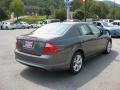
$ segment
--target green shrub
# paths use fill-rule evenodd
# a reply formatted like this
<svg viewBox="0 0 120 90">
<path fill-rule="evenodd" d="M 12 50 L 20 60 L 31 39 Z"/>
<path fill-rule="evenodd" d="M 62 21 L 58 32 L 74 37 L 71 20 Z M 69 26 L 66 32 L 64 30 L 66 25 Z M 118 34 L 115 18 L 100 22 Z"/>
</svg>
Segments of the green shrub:
<svg viewBox="0 0 120 90">
<path fill-rule="evenodd" d="M 8 17 L 6 13 L 3 9 L 0 9 L 0 21 L 8 19 Z"/>
<path fill-rule="evenodd" d="M 55 17 L 56 19 L 60 19 L 62 21 L 66 19 L 66 10 L 64 9 L 56 9 L 55 13 Z"/>
<path fill-rule="evenodd" d="M 74 11 L 73 18 L 76 19 L 82 20 L 84 17 L 84 12 L 82 10 L 78 9 Z"/>
<path fill-rule="evenodd" d="M 20 20 L 30 23 L 37 21 L 45 20 L 46 18 L 46 16 L 27 16 L 27 17 L 20 19 Z"/>
</svg>

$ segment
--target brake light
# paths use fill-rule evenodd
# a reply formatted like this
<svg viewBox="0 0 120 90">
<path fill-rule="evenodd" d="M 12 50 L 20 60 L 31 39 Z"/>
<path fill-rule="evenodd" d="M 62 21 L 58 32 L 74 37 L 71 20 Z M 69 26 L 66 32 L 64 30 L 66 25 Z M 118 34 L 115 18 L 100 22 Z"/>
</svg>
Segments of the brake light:
<svg viewBox="0 0 120 90">
<path fill-rule="evenodd" d="M 43 50 L 43 54 L 47 54 L 59 52 L 60 51 L 56 45 L 50 42 L 46 42 L 44 47 Z"/>
<path fill-rule="evenodd" d="M 20 48 L 19 47 L 19 43 L 17 39 L 16 41 L 16 49 Z"/>
</svg>

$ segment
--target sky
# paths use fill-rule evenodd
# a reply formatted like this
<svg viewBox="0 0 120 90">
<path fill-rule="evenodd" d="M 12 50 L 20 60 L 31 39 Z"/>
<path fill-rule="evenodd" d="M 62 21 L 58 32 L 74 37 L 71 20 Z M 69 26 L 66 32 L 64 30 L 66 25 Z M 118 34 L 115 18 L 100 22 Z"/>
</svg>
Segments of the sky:
<svg viewBox="0 0 120 90">
<path fill-rule="evenodd" d="M 116 3 L 120 4 L 120 0 L 115 0 Z M 115 1 L 113 0 L 103 0 L 106 1 Z M 102 0 L 97 0 L 100 1 L 104 1 Z"/>
</svg>

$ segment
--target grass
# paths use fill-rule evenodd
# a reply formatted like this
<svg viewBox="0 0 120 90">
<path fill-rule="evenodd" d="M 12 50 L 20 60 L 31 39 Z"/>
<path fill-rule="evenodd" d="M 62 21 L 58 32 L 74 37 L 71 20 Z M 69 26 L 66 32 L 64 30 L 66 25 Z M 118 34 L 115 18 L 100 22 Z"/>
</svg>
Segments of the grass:
<svg viewBox="0 0 120 90">
<path fill-rule="evenodd" d="M 30 23 L 37 21 L 45 20 L 46 18 L 46 16 L 28 16 L 26 17 L 25 17 L 21 19 L 20 20 Z"/>
</svg>

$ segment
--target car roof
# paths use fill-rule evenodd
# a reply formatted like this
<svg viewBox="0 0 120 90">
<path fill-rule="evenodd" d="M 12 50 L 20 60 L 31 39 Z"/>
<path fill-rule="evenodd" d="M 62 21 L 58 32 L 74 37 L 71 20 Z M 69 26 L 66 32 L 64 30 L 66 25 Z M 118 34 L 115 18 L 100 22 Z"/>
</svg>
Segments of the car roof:
<svg viewBox="0 0 120 90">
<path fill-rule="evenodd" d="M 88 22 L 62 22 L 62 24 L 74 24 L 72 25 L 77 24 L 92 24 Z"/>
<path fill-rule="evenodd" d="M 72 25 L 85 24 L 93 24 L 89 22 L 57 22 L 55 23 L 48 23 L 51 24 L 61 24 L 66 25 L 69 24 L 67 25 Z"/>
<path fill-rule="evenodd" d="M 64 22 L 82 22 L 78 19 L 67 19 L 69 20 L 64 20 Z"/>
<path fill-rule="evenodd" d="M 98 22 L 102 23 L 104 21 L 92 21 L 94 22 Z"/>
</svg>

